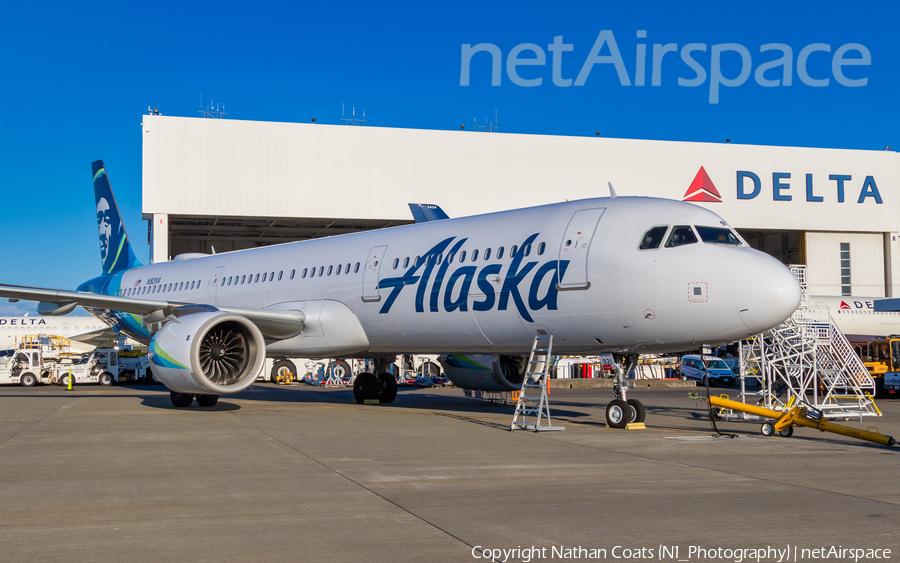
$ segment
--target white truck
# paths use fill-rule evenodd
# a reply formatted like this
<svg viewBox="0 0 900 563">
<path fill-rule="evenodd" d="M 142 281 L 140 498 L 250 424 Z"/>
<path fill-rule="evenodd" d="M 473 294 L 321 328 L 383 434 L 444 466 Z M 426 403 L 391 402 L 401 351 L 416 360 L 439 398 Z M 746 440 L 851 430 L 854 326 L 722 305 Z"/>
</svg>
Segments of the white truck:
<svg viewBox="0 0 900 563">
<path fill-rule="evenodd" d="M 95 383 L 106 387 L 118 381 L 119 373 L 118 352 L 113 349 L 97 349 L 88 354 L 58 354 L 37 349 L 17 350 L 7 362 L 0 364 L 0 384 L 19 384 L 26 387 L 31 387 L 40 383 L 68 385 L 69 378 L 73 378 L 74 384 Z"/>
</svg>

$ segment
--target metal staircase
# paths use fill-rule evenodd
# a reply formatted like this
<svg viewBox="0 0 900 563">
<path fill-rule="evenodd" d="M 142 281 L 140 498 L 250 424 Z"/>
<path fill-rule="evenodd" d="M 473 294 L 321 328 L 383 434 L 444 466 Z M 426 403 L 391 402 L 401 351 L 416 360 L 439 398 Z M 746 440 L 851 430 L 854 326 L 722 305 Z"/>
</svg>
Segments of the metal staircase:
<svg viewBox="0 0 900 563">
<path fill-rule="evenodd" d="M 533 345 L 520 392 L 510 430 L 521 428 L 537 431 L 553 431 L 564 430 L 565 427 L 552 425 L 549 409 L 547 387 L 548 371 L 552 348 L 552 335 L 547 336 L 536 336 Z M 534 422 L 528 422 L 528 417 L 533 417 Z"/>
<path fill-rule="evenodd" d="M 779 411 L 788 410 L 791 406 L 804 405 L 828 418 L 845 418 L 882 415 L 873 401 L 875 383 L 868 371 L 843 334 L 835 325 L 827 308 L 813 308 L 808 306 L 805 266 L 791 266 L 792 273 L 796 276 L 802 287 L 801 303 L 794 315 L 782 324 L 766 332 L 744 341 L 740 344 L 740 401 Z M 736 412 L 723 412 L 724 418 L 755 419 L 759 417 Z"/>
</svg>

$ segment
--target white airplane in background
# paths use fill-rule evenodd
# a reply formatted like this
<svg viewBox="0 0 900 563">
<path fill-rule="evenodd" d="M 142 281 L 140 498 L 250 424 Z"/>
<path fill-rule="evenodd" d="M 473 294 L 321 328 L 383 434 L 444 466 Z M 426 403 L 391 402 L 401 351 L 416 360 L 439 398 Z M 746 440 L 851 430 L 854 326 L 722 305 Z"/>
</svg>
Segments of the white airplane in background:
<svg viewBox="0 0 900 563">
<path fill-rule="evenodd" d="M 137 340 L 149 343 L 154 375 L 170 389 L 174 406 L 189 407 L 195 395 L 200 406 L 213 406 L 219 395 L 241 391 L 253 383 L 266 357 L 375 358 L 385 367 L 400 353 L 444 353 L 457 362 L 446 373 L 460 387 L 472 389 L 517 389 L 524 377 L 522 356 L 527 358 L 535 335 L 552 334 L 554 354 L 614 354 L 618 369 L 616 397 L 607 408 L 607 420 L 620 428 L 644 412 L 638 401 L 626 399 L 625 375 L 640 353 L 663 353 L 733 342 L 764 331 L 789 318 L 799 304 L 801 289 L 791 272 L 774 258 L 749 247 L 719 215 L 690 203 L 643 197 L 596 198 L 417 224 L 212 255 L 182 255 L 173 261 L 143 266 L 137 262 L 124 229 L 102 161 L 92 163 L 104 273 L 72 292 L 0 285 L 0 297 L 39 301 L 38 313 L 62 315 L 78 305 Z M 392 374 L 365 374 L 357 376 L 353 394 L 359 403 L 370 397 L 391 403 L 398 392 Z M 493 359 L 489 364 L 476 359 L 484 354 Z"/>
<path fill-rule="evenodd" d="M 25 316 L 6 316 L 0 317 L 0 355 L 12 353 L 25 336 L 36 335 L 42 336 L 51 335 L 63 336 L 69 339 L 71 351 L 79 353 L 91 351 L 102 343 L 116 340 L 117 332 L 94 317 L 85 315 L 54 317 L 23 315 Z"/>
<path fill-rule="evenodd" d="M 827 307 L 838 328 L 852 341 L 857 340 L 870 340 L 877 337 L 900 334 L 900 311 L 875 311 L 875 302 L 886 298 L 843 296 L 810 296 L 808 300 L 811 307 Z"/>
</svg>

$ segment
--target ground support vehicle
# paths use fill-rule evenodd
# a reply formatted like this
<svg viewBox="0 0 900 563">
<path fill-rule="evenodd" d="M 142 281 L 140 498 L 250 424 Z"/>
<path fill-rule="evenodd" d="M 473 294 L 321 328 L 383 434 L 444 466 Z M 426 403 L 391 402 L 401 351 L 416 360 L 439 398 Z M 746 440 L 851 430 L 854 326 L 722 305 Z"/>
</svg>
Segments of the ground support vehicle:
<svg viewBox="0 0 900 563">
<path fill-rule="evenodd" d="M 875 397 L 880 398 L 900 392 L 900 337 L 891 336 L 887 338 L 853 344 L 853 348 L 860 357 L 875 383 Z"/>
<path fill-rule="evenodd" d="M 41 383 L 68 385 L 70 376 L 75 384 L 94 383 L 106 386 L 117 382 L 119 377 L 118 351 L 111 349 L 97 349 L 88 354 L 58 354 L 53 351 L 46 352 L 40 349 L 21 349 L 16 351 L 10 359 L 0 365 L 0 383 L 12 383 L 30 387 Z"/>
<path fill-rule="evenodd" d="M 20 384 L 25 387 L 31 387 L 41 382 L 41 376 L 43 364 L 42 357 L 42 352 L 39 350 L 20 350 L 15 351 L 11 358 L 4 358 L 4 362 L 0 363 L 0 384 Z"/>
<path fill-rule="evenodd" d="M 64 358 L 57 362 L 45 363 L 45 369 L 42 375 L 42 382 L 67 386 L 71 377 L 74 384 L 81 384 L 96 383 L 102 386 L 111 385 L 119 380 L 119 368 L 118 351 L 113 349 L 98 349 L 89 354 L 85 354 Z"/>
</svg>

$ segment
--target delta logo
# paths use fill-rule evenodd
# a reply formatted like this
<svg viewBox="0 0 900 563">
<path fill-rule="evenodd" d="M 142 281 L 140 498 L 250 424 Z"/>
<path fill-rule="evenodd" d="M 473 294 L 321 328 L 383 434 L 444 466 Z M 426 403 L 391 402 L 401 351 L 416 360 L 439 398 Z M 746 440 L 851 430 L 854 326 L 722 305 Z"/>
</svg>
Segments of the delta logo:
<svg viewBox="0 0 900 563">
<path fill-rule="evenodd" d="M 714 184 L 702 165 L 684 196 L 682 201 L 689 202 L 722 202 L 721 196 Z"/>
<path fill-rule="evenodd" d="M 842 310 L 847 310 L 851 309 L 851 307 L 843 301 L 841 301 L 840 308 Z"/>
</svg>

